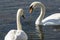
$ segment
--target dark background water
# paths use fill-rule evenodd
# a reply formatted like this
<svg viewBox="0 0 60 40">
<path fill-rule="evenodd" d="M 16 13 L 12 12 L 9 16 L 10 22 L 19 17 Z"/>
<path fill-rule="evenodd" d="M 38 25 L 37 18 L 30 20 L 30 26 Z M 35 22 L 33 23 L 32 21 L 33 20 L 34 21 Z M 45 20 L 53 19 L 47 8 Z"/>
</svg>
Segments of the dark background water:
<svg viewBox="0 0 60 40">
<path fill-rule="evenodd" d="M 26 19 L 25 20 L 21 19 L 21 24 L 22 22 L 23 29 L 28 35 L 30 40 L 38 40 L 39 39 L 37 35 L 36 37 L 35 30 L 35 28 L 34 23 L 36 19 L 39 14 L 39 9 L 37 7 L 37 11 L 36 9 L 34 13 L 33 11 L 31 22 L 29 17 L 30 15 L 28 9 L 29 11 L 29 5 L 34 1 L 39 1 L 43 3 L 46 7 L 46 12 L 45 16 L 46 14 L 45 18 L 46 17 L 50 15 L 57 12 L 60 12 L 60 0 L 0 0 L 0 40 L 4 40 L 4 38 L 8 31 L 12 29 L 16 29 L 16 13 L 19 8 L 23 8 L 25 11 Z M 45 32 L 44 38 L 45 36 L 44 40 L 60 40 L 60 31 L 52 31 L 54 30 L 50 27 L 45 26 L 44 28 L 43 26 L 44 34 Z M 31 34 L 32 32 L 33 36 Z M 32 36 L 32 37 L 31 38 L 31 36 Z"/>
</svg>

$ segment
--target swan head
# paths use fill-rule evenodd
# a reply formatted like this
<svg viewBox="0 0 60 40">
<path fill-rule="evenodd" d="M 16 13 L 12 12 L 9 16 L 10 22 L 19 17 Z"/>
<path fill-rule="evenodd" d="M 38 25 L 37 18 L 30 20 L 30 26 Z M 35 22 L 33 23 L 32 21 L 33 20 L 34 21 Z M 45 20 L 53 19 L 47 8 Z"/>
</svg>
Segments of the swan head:
<svg viewBox="0 0 60 40">
<path fill-rule="evenodd" d="M 33 12 L 33 8 L 34 10 L 35 8 L 40 6 L 38 4 L 41 2 L 34 2 L 32 3 L 31 4 L 29 10 L 30 14 L 31 13 Z"/>
<path fill-rule="evenodd" d="M 23 17 L 25 20 L 24 11 L 24 10 L 20 8 L 21 9 L 18 9 L 17 13 L 18 15 Z"/>
<path fill-rule="evenodd" d="M 41 2 L 35 1 L 37 2 L 32 2 L 29 8 L 29 12 L 32 13 L 34 8 L 35 10 L 36 8 L 37 7 L 44 7 L 44 6 Z"/>
</svg>

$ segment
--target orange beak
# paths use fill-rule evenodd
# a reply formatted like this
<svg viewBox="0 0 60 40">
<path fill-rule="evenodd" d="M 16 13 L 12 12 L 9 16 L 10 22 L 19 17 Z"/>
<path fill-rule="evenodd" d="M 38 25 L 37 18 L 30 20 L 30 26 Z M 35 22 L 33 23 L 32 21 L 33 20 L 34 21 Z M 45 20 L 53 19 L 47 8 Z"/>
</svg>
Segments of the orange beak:
<svg viewBox="0 0 60 40">
<path fill-rule="evenodd" d="M 33 11 L 32 5 L 29 9 L 30 15 Z"/>
</svg>

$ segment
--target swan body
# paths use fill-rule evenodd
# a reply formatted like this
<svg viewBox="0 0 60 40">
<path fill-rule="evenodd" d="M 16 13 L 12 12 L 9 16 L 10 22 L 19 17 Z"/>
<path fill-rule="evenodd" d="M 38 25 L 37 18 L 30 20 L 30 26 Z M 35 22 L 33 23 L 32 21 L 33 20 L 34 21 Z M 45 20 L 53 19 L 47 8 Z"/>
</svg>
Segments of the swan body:
<svg viewBox="0 0 60 40">
<path fill-rule="evenodd" d="M 27 34 L 22 30 L 22 26 L 20 22 L 20 17 L 25 14 L 22 12 L 24 12 L 23 9 L 18 9 L 17 14 L 17 30 L 10 30 L 5 37 L 4 40 L 27 40 L 28 38 Z"/>
</svg>

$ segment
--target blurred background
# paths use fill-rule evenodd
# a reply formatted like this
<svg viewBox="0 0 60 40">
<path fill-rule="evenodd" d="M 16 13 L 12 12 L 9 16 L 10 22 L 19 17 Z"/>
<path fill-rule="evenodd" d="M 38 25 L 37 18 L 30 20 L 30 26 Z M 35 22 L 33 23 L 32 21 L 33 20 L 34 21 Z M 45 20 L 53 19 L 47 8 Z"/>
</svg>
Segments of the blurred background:
<svg viewBox="0 0 60 40">
<path fill-rule="evenodd" d="M 29 6 L 32 2 L 37 1 L 41 2 L 45 5 L 46 9 L 46 12 L 45 17 L 46 17 L 54 13 L 60 12 L 60 0 L 0 0 L 0 40 L 4 40 L 4 38 L 8 31 L 12 29 L 16 29 L 16 15 L 17 11 L 19 8 L 23 8 L 25 10 L 24 14 L 25 12 L 26 19 L 21 19 L 21 24 L 22 22 L 23 29 L 28 35 L 29 39 L 27 40 L 39 40 L 39 38 L 36 34 L 35 28 L 35 24 L 34 23 L 39 14 L 39 8 L 36 8 L 38 9 L 34 11 L 31 18 L 33 19 L 29 20 L 29 15 L 30 17 L 29 10 Z M 60 40 L 60 31 L 53 31 L 53 28 L 45 26 L 44 25 L 43 30 L 45 35 L 43 36 L 45 37 L 44 40 Z"/>
</svg>

